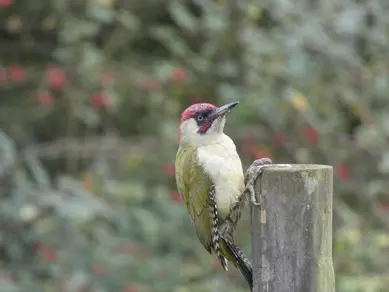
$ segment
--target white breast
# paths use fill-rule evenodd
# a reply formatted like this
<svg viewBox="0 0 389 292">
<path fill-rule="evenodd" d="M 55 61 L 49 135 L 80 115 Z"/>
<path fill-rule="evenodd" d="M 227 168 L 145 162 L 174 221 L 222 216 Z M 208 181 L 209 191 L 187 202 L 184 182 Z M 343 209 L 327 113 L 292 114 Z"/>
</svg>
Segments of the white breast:
<svg viewBox="0 0 389 292">
<path fill-rule="evenodd" d="M 229 137 L 223 134 L 217 143 L 202 146 L 198 148 L 197 154 L 199 163 L 210 177 L 215 186 L 216 194 L 216 201 L 219 212 L 222 217 L 226 216 L 232 204 L 237 201 L 238 198 L 244 190 L 244 179 L 242 165 L 233 142 Z"/>
</svg>

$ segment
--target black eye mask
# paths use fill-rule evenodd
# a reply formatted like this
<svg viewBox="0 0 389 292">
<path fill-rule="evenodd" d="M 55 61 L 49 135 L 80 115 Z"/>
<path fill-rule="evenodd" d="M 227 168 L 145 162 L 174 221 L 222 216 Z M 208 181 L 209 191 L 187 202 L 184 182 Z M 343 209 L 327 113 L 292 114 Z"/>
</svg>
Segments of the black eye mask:
<svg viewBox="0 0 389 292">
<path fill-rule="evenodd" d="M 212 115 L 213 110 L 208 110 L 206 111 L 197 113 L 194 115 L 194 119 L 199 127 L 198 133 L 203 134 L 207 132 L 207 131 L 211 126 L 213 122 L 217 117 L 217 116 Z"/>
</svg>

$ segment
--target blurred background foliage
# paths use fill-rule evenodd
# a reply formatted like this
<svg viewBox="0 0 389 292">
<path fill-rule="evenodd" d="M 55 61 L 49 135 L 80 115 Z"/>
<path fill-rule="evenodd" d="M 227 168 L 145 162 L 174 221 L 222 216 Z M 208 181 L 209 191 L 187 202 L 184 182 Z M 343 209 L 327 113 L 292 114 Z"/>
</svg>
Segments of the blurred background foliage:
<svg viewBox="0 0 389 292">
<path fill-rule="evenodd" d="M 196 0 L 146 1 L 100 0 L 44 0 L 38 1 L 0 0 L 0 129 L 0 291 L 118 291 L 129 292 L 152 291 L 247 291 L 247 285 L 235 270 L 225 273 L 199 243 L 175 187 L 174 169 L 179 113 L 192 103 L 203 101 L 219 105 L 237 100 L 242 103 L 229 116 L 225 131 L 235 140 L 246 169 L 255 158 L 270 157 L 277 163 L 314 163 L 334 165 L 334 260 L 338 292 L 365 292 L 388 291 L 389 279 L 389 29 L 389 2 L 382 0 L 270 1 Z M 238 240 L 249 254 L 249 228 L 246 214 L 237 233 Z"/>
</svg>

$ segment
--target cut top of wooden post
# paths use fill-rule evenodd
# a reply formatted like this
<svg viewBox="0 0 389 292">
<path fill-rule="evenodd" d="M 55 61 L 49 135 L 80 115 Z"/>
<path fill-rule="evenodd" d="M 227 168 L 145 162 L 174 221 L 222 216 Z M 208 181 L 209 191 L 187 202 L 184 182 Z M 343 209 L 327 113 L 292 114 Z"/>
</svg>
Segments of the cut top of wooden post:
<svg viewBox="0 0 389 292">
<path fill-rule="evenodd" d="M 257 200 L 263 203 L 261 207 L 253 206 L 251 212 L 253 260 L 253 292 L 330 292 L 335 291 L 334 274 L 332 260 L 332 207 L 333 167 L 325 165 L 296 165 L 280 164 L 267 167 L 258 181 L 255 188 Z"/>
</svg>

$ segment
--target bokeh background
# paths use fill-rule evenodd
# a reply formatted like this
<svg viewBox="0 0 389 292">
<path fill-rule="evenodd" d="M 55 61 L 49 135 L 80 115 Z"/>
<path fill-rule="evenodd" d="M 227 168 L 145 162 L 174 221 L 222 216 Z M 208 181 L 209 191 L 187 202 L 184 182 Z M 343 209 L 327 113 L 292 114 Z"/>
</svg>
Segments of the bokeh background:
<svg viewBox="0 0 389 292">
<path fill-rule="evenodd" d="M 256 158 L 271 157 L 275 163 L 309 163 L 328 164 L 334 166 L 334 216 L 333 241 L 336 290 L 340 292 L 366 292 L 389 291 L 389 2 L 385 0 L 266 1 L 202 0 L 159 1 L 153 0 L 42 0 L 38 1 L 0 0 L 0 291 L 97 291 L 141 292 L 146 291 L 247 291 L 247 285 L 235 268 L 225 274 L 215 259 L 210 257 L 198 241 L 175 186 L 174 170 L 179 114 L 190 104 L 201 101 L 219 105 L 239 99 L 240 104 L 228 117 L 226 131 L 235 141 L 245 168 Z M 237 234 L 238 241 L 250 255 L 250 236 L 246 210 Z"/>
</svg>

